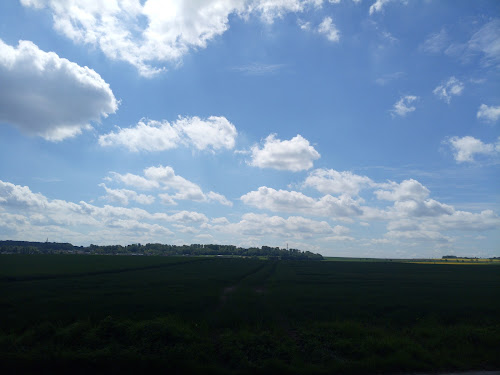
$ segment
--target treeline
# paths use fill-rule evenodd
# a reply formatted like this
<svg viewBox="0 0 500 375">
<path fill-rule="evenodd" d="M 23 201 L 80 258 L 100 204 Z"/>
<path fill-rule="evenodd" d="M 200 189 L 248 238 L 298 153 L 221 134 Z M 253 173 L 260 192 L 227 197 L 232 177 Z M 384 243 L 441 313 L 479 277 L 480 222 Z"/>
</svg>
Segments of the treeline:
<svg viewBox="0 0 500 375">
<path fill-rule="evenodd" d="M 104 246 L 91 244 L 89 247 L 75 246 L 69 243 L 41 242 L 15 241 L 0 241 L 0 253 L 27 254 L 61 254 L 66 253 L 89 254 L 116 255 L 145 255 L 168 256 L 192 256 L 207 255 L 261 257 L 266 257 L 280 259 L 311 260 L 323 260 L 322 255 L 308 251 L 303 251 L 296 249 L 281 249 L 277 247 L 262 246 L 261 248 L 256 247 L 244 248 L 231 245 L 207 244 L 173 245 L 154 243 L 142 244 L 138 243 L 124 246 L 120 245 L 110 245 Z"/>
</svg>

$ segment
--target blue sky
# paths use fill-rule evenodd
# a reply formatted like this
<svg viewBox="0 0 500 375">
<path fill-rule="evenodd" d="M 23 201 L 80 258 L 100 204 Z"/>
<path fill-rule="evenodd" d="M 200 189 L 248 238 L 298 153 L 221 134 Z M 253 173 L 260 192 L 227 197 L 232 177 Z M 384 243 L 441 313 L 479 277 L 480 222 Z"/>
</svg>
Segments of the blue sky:
<svg viewBox="0 0 500 375">
<path fill-rule="evenodd" d="M 0 2 L 0 239 L 70 242 L 77 245 L 157 242 L 173 244 L 218 243 L 252 246 L 294 247 L 333 256 L 426 257 L 450 254 L 469 256 L 500 256 L 500 5 L 499 1 L 305 0 L 143 0 L 103 1 L 24 0 Z"/>
</svg>

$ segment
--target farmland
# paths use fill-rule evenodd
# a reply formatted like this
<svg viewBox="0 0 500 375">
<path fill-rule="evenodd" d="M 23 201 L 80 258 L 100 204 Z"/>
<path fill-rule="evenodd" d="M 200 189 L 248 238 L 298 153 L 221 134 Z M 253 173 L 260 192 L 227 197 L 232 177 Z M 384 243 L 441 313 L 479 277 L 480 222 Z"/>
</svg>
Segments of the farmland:
<svg viewBox="0 0 500 375">
<path fill-rule="evenodd" d="M 100 370 L 113 373 L 164 368 L 207 373 L 273 373 L 280 370 L 290 373 L 396 373 L 418 371 L 500 369 L 500 267 L 496 263 L 465 267 L 453 264 L 416 264 L 400 262 L 264 260 L 245 258 L 203 257 L 155 257 L 86 255 L 0 255 L 0 365 L 11 371 L 68 371 L 86 373 Z"/>
</svg>

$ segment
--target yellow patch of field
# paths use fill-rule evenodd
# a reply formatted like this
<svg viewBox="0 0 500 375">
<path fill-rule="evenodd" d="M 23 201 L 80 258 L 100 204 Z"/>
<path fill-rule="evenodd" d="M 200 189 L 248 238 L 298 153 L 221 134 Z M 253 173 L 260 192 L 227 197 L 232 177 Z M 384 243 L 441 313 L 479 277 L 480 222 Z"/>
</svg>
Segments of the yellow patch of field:
<svg viewBox="0 0 500 375">
<path fill-rule="evenodd" d="M 462 258 L 455 258 L 451 259 L 432 259 L 418 260 L 410 261 L 407 263 L 424 264 L 437 264 L 468 265 L 481 265 L 496 264 L 500 264 L 500 259 L 482 259 L 476 258 L 478 259 Z"/>
</svg>

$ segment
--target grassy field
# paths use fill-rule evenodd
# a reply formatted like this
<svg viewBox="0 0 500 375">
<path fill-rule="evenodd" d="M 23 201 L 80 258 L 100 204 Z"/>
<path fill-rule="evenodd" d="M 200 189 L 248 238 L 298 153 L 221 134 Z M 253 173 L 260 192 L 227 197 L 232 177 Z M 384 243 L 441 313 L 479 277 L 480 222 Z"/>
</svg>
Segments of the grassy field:
<svg viewBox="0 0 500 375">
<path fill-rule="evenodd" d="M 416 264 L 396 262 L 340 262 L 286 261 L 233 258 L 48 255 L 1 255 L 0 263 L 0 368 L 12 372 L 96 372 L 119 373 L 174 369 L 187 372 L 212 373 L 340 373 L 353 374 L 459 370 L 500 369 L 500 266 L 465 267 L 451 264 Z"/>
</svg>

